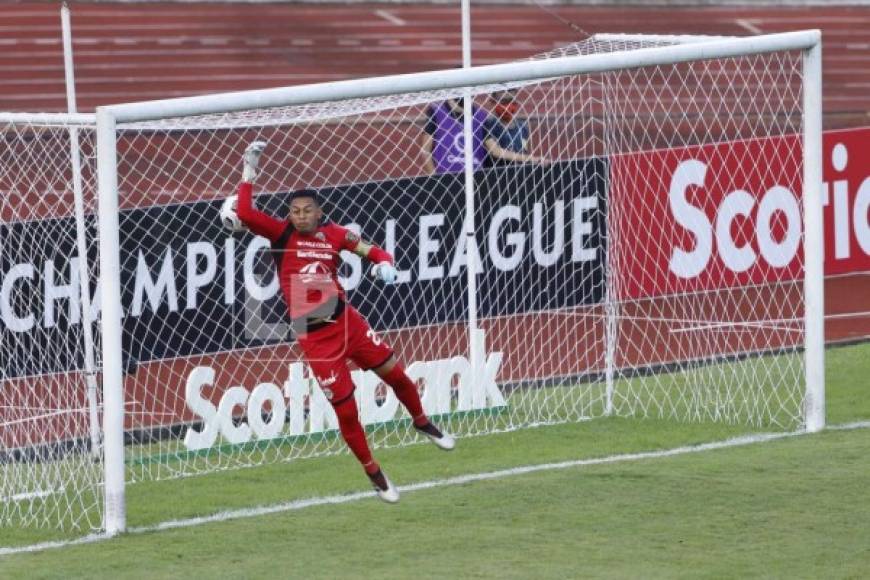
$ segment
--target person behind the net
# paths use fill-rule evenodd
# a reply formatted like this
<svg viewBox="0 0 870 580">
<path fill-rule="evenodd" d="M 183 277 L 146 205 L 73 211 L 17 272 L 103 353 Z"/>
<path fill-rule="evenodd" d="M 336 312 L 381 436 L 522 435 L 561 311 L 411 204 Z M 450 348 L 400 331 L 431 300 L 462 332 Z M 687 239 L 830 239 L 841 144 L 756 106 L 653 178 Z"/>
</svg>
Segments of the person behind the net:
<svg viewBox="0 0 870 580">
<path fill-rule="evenodd" d="M 423 170 L 426 174 L 463 172 L 465 166 L 464 145 L 463 99 L 449 98 L 443 102 L 431 105 L 426 110 L 426 121 L 420 142 L 423 164 Z M 472 166 L 474 170 L 499 164 L 510 163 L 543 162 L 543 160 L 528 154 L 526 151 L 503 147 L 500 141 L 503 127 L 500 121 L 472 102 Z"/>
<path fill-rule="evenodd" d="M 520 106 L 517 100 L 518 89 L 513 88 L 492 92 L 490 99 L 492 106 L 492 114 L 487 117 L 484 126 L 486 138 L 485 142 L 488 154 L 482 165 L 486 167 L 502 166 L 514 163 L 524 163 L 528 162 L 545 163 L 544 159 L 533 156 L 530 152 L 529 141 L 530 132 L 528 122 L 525 118 L 519 115 Z"/>
<path fill-rule="evenodd" d="M 399 500 L 399 493 L 372 455 L 360 420 L 347 358 L 361 368 L 374 371 L 393 391 L 412 417 L 414 428 L 443 450 L 452 450 L 456 444 L 454 438 L 438 429 L 424 413 L 416 384 L 410 379 L 389 346 L 372 331 L 363 316 L 349 304 L 337 278 L 341 250 L 347 250 L 372 262 L 372 276 L 387 284 L 395 282 L 397 274 L 390 254 L 343 227 L 325 220 L 315 190 L 300 190 L 291 194 L 288 220 L 277 219 L 256 209 L 252 198 L 254 181 L 265 142 L 254 142 L 245 149 L 242 181 L 239 188 L 236 209 L 238 218 L 251 232 L 270 239 L 281 288 L 299 345 L 321 388 L 335 410 L 342 437 L 361 464 L 380 498 L 392 504 Z"/>
</svg>

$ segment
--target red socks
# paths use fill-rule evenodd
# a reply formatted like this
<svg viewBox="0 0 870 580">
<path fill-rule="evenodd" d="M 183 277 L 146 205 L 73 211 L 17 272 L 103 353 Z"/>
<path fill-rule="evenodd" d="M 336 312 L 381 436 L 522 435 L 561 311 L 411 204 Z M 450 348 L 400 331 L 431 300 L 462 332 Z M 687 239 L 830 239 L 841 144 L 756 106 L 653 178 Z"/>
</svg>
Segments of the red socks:
<svg viewBox="0 0 870 580">
<path fill-rule="evenodd" d="M 359 419 L 358 409 L 355 398 L 351 396 L 334 407 L 342 437 L 358 460 L 363 466 L 367 474 L 374 475 L 380 468 L 378 464 L 373 458 L 368 445 L 364 429 Z M 416 426 L 428 425 L 429 421 L 423 410 L 417 386 L 407 375 L 401 365 L 396 364 L 390 372 L 384 377 L 384 381 L 393 388 L 399 400 L 411 415 Z"/>
<path fill-rule="evenodd" d="M 404 368 L 401 364 L 397 363 L 383 379 L 386 383 L 392 387 L 399 400 L 408 411 L 413 419 L 414 425 L 419 426 L 426 425 L 429 421 L 423 410 L 422 405 L 416 384 L 406 374 Z"/>
<path fill-rule="evenodd" d="M 364 468 L 367 474 L 374 474 L 379 470 L 379 466 L 373 458 L 367 442 L 365 432 L 359 418 L 357 405 L 353 396 L 351 396 L 334 407 L 339 423 L 339 428 L 343 438 L 353 453 Z"/>
</svg>

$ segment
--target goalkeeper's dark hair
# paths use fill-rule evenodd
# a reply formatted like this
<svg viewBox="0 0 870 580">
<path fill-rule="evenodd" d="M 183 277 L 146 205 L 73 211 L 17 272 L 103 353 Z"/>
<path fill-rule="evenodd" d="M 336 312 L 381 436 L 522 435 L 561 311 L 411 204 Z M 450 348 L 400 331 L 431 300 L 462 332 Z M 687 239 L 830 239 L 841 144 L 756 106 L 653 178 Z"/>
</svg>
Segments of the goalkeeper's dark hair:
<svg viewBox="0 0 870 580">
<path fill-rule="evenodd" d="M 316 190 L 312 189 L 300 189 L 302 190 L 297 190 L 290 193 L 289 202 L 291 202 L 294 200 L 304 198 L 310 198 L 320 207 L 320 199 L 318 195 Z"/>
</svg>

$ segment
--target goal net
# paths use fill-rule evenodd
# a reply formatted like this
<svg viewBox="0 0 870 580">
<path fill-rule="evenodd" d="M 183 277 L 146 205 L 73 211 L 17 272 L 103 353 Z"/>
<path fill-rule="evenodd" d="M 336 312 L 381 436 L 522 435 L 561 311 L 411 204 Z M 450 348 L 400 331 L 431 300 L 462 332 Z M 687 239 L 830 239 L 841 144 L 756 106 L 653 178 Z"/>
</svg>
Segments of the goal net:
<svg viewBox="0 0 870 580">
<path fill-rule="evenodd" d="M 393 253 L 400 278 L 392 287 L 377 284 L 357 257 L 345 254 L 340 276 L 350 302 L 395 350 L 421 388 L 424 409 L 459 437 L 611 416 L 723 422 L 759 428 L 796 429 L 806 425 L 804 217 L 804 50 L 808 45 L 753 54 L 751 48 L 711 58 L 722 39 L 606 35 L 537 57 L 510 70 L 530 70 L 542 63 L 610 62 L 609 66 L 575 64 L 577 72 L 474 75 L 464 70 L 420 77 L 425 89 L 393 92 L 393 79 L 281 90 L 287 103 L 274 106 L 275 91 L 224 96 L 225 112 L 218 98 L 117 107 L 115 174 L 117 178 L 122 377 L 102 377 L 123 386 L 125 482 L 158 480 L 345 452 L 331 407 L 300 356 L 278 288 L 268 240 L 223 229 L 219 215 L 223 200 L 237 191 L 244 147 L 254 140 L 267 142 L 255 191 L 257 207 L 283 219 L 291 191 L 316 188 L 328 217 Z M 90 513 L 99 500 L 99 472 L 93 459 L 85 351 L 96 347 L 81 334 L 81 301 L 75 298 L 77 250 L 67 127 L 4 124 L 4 140 L 22 152 L 5 155 L 0 185 L 5 193 L 2 218 L 4 394 L 0 428 L 6 452 L 2 466 L 3 521 L 47 522 L 50 514 Z M 419 442 L 395 396 L 372 372 L 353 370 L 361 416 L 375 449 Z M 89 280 L 96 285 L 94 132 L 90 126 L 81 142 Z M 696 46 L 695 56 L 618 69 L 620 58 Z M 467 194 L 462 98 L 472 106 L 472 194 Z M 59 523 L 99 528 L 99 516 L 67 517 Z M 69 317 L 64 325 L 47 324 L 62 311 Z M 14 327 L 30 312 L 35 316 L 28 328 Z M 6 364 L 7 351 L 24 358 Z"/>
<path fill-rule="evenodd" d="M 95 370 L 99 367 L 99 303 L 94 301 L 98 276 L 96 219 L 95 136 L 92 117 L 61 115 L 8 115 L 0 120 L 0 277 L 0 510 L 0 524 L 92 529 L 101 527 L 103 467 L 100 463 L 99 392 Z"/>
</svg>

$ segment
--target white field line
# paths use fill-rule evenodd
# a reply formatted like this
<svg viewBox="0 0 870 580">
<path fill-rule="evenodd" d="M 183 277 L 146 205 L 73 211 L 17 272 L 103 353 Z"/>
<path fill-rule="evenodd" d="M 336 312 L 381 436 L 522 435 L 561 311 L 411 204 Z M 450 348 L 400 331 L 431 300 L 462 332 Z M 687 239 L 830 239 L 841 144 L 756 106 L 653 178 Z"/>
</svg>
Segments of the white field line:
<svg viewBox="0 0 870 580">
<path fill-rule="evenodd" d="M 656 459 L 750 445 L 799 436 L 808 434 L 800 431 L 781 433 L 766 433 L 737 437 L 721 441 L 656 451 L 622 454 L 604 457 L 525 466 L 422 482 L 398 487 L 402 494 L 436 488 L 460 485 L 481 481 L 495 480 L 532 473 L 581 467 Z M 281 513 L 326 505 L 338 505 L 374 498 L 373 490 L 342 495 L 316 497 L 260 507 L 219 512 L 211 515 L 179 520 L 171 520 L 155 525 L 129 528 L 126 533 L 132 535 L 189 527 L 238 519 Z M 47 542 L 18 547 L 0 548 L 0 556 L 40 551 L 102 541 L 113 537 L 105 534 L 94 534 L 71 540 Z M 851 423 L 827 426 L 827 430 L 849 430 L 870 428 L 870 420 Z"/>
<path fill-rule="evenodd" d="M 31 492 L 18 494 L 8 497 L 9 501 L 15 502 L 25 500 L 44 498 L 57 492 L 59 490 L 38 490 Z"/>
</svg>

